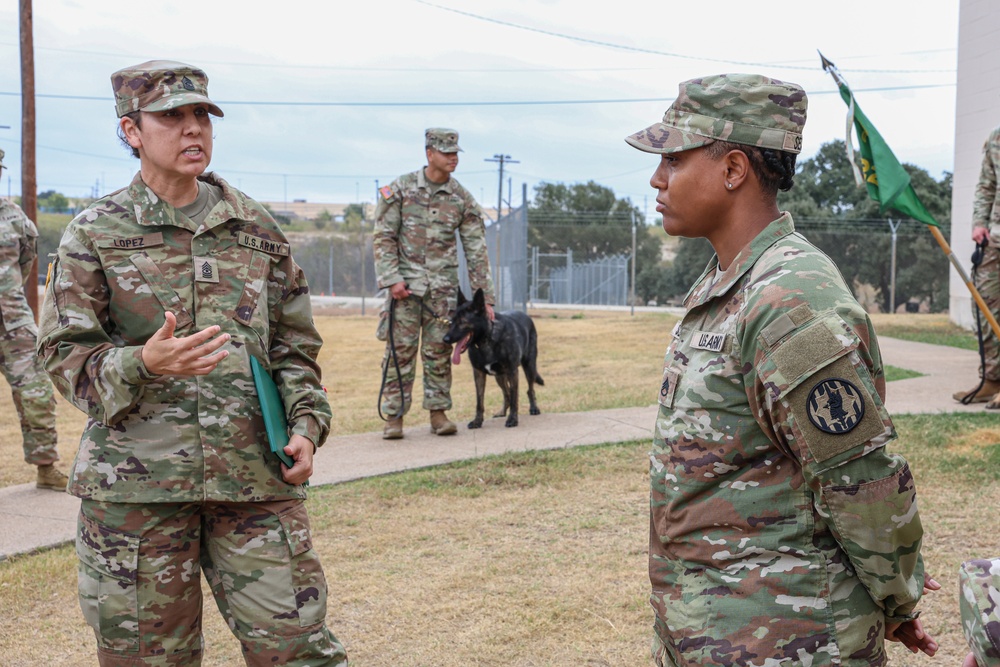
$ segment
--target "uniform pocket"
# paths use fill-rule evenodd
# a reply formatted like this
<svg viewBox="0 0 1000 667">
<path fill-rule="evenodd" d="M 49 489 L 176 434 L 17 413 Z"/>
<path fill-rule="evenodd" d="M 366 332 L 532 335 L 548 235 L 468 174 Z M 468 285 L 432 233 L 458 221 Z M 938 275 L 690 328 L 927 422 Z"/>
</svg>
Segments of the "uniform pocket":
<svg viewBox="0 0 1000 667">
<path fill-rule="evenodd" d="M 305 503 L 296 503 L 294 506 L 280 513 L 278 517 L 283 529 L 291 555 L 290 566 L 296 606 L 298 613 L 300 626 L 307 627 L 323 622 L 326 615 L 327 585 L 318 556 L 312 546 L 307 513 Z"/>
<path fill-rule="evenodd" d="M 139 638 L 137 579 L 137 563 L 140 538 L 104 527 L 81 512 L 79 518 L 76 548 L 79 559 L 78 571 L 79 599 L 84 618 L 95 631 L 100 645 L 105 648 L 118 651 L 137 651 Z"/>
<path fill-rule="evenodd" d="M 252 326 L 253 316 L 261 300 L 266 298 L 266 280 L 270 263 L 270 257 L 262 252 L 254 251 L 248 269 L 243 292 L 237 306 L 234 320 L 246 326 Z"/>
<path fill-rule="evenodd" d="M 182 331 L 193 324 L 193 319 L 190 313 L 183 305 L 179 296 L 169 283 L 153 260 L 144 253 L 137 253 L 130 257 L 131 264 L 141 275 L 148 289 L 153 294 L 163 310 L 173 312 L 176 318 L 176 330 Z M 118 283 L 124 283 L 127 278 L 127 264 L 122 267 L 114 267 Z M 134 287 L 134 292 L 140 300 L 143 289 Z M 130 302 L 127 307 L 135 307 L 136 302 Z"/>
</svg>

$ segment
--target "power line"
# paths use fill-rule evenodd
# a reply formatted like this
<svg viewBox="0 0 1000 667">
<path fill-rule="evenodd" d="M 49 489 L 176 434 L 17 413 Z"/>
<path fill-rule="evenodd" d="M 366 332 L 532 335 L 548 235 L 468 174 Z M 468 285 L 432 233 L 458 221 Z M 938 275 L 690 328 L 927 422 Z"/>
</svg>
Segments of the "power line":
<svg viewBox="0 0 1000 667">
<path fill-rule="evenodd" d="M 784 69 L 803 70 L 815 70 L 816 66 L 778 65 L 770 63 L 743 61 L 688 55 L 591 39 L 569 34 L 542 29 L 493 18 L 433 3 L 426 0 L 414 0 L 418 3 L 478 20 L 513 28 L 577 42 L 600 46 L 621 50 L 703 62 L 710 62 L 755 67 L 776 67 Z M 955 69 L 941 70 L 901 70 L 879 69 L 854 69 L 844 71 L 872 73 L 914 73 L 947 72 L 954 73 Z"/>
<path fill-rule="evenodd" d="M 557 100 L 506 100 L 484 101 L 402 101 L 388 102 L 366 101 L 324 101 L 220 100 L 215 101 L 221 106 L 280 106 L 303 107 L 473 107 L 496 106 L 537 106 L 552 105 L 556 106 L 606 104 L 621 104 L 663 102 L 671 102 L 673 98 L 654 97 L 650 98 L 624 98 Z M 955 82 L 940 84 L 923 84 L 904 86 L 894 86 L 863 88 L 855 88 L 853 92 L 885 92 L 947 88 L 955 87 Z M 38 93 L 35 97 L 40 98 L 79 101 L 95 101 L 107 104 L 112 101 L 111 97 Z M 835 90 L 823 90 L 821 91 L 807 91 L 810 96 L 840 94 Z M 20 93 L 16 92 L 0 91 L 0 96 L 20 97 Z"/>
</svg>

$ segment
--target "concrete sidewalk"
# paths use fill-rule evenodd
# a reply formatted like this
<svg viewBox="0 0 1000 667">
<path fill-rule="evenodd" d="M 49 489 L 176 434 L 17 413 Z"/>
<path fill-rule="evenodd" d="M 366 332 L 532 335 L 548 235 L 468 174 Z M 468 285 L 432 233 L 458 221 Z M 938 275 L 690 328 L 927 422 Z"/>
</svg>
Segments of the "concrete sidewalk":
<svg viewBox="0 0 1000 667">
<path fill-rule="evenodd" d="M 461 421 L 457 436 L 439 437 L 430 434 L 427 424 L 406 428 L 403 441 L 382 441 L 380 433 L 368 433 L 331 438 L 317 454 L 312 485 L 330 484 L 512 451 L 562 448 L 583 445 L 649 439 L 656 412 L 655 403 L 645 407 L 573 413 L 522 415 L 519 428 L 506 429 L 502 420 L 487 420 L 482 429 L 469 431 Z M 970 388 L 978 376 L 978 355 L 971 351 L 886 338 L 880 339 L 885 364 L 923 373 L 922 377 L 891 382 L 887 390 L 887 406 L 891 414 L 916 413 L 979 412 L 983 405 L 964 406 L 952 400 L 952 392 Z M 32 483 L 0 489 L 0 559 L 73 541 L 80 500 L 67 494 L 37 490 Z"/>
</svg>

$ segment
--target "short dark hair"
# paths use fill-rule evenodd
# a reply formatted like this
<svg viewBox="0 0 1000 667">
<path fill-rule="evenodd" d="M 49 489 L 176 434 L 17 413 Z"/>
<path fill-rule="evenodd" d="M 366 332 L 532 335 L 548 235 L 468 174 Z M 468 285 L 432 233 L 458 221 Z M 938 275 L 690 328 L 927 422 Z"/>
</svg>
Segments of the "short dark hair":
<svg viewBox="0 0 1000 667">
<path fill-rule="evenodd" d="M 721 141 L 715 141 L 706 147 L 707 153 L 714 159 L 718 159 L 731 151 L 736 150 L 743 152 L 747 157 L 764 193 L 770 196 L 776 196 L 777 191 L 789 191 L 794 184 L 796 154 L 773 149 Z"/>
<path fill-rule="evenodd" d="M 121 127 L 120 122 L 117 129 L 117 135 L 123 146 L 130 152 L 133 157 L 139 158 L 140 156 L 138 149 L 131 146 Z M 137 127 L 141 129 L 141 111 L 134 111 L 122 115 L 132 120 Z"/>
</svg>

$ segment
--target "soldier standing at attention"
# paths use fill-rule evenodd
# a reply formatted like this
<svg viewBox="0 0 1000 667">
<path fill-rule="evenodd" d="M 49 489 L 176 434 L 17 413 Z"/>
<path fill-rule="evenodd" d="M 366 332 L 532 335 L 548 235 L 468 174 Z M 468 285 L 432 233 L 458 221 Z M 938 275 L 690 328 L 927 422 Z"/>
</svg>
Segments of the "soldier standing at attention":
<svg viewBox="0 0 1000 667">
<path fill-rule="evenodd" d="M 1000 315 L 1000 217 L 1000 191 L 997 186 L 1000 167 L 1000 126 L 991 132 L 984 145 L 980 179 L 975 190 L 973 209 L 973 223 L 972 238 L 976 244 L 984 244 L 982 259 L 973 274 L 975 286 L 995 317 Z M 981 384 L 969 390 L 956 392 L 952 397 L 957 401 L 961 401 L 971 394 L 970 403 L 987 402 L 985 409 L 1000 409 L 1000 342 L 990 326 L 984 320 L 981 329 L 984 358 L 984 366 L 981 370 Z M 973 316 L 978 318 L 977 307 L 973 301 Z"/>
<path fill-rule="evenodd" d="M 652 449 L 649 571 L 655 615 L 653 656 L 660 667 L 705 665 L 872 666 L 885 664 L 884 639 L 903 641 L 908 648 L 933 654 L 937 645 L 923 631 L 915 610 L 925 581 L 920 550 L 922 534 L 912 473 L 904 459 L 886 450 L 896 433 L 883 405 L 885 378 L 874 328 L 831 260 L 795 231 L 790 216 L 777 208 L 776 191 L 790 189 L 808 104 L 802 87 L 755 75 L 725 74 L 686 81 L 661 121 L 626 138 L 637 149 L 661 156 L 650 182 L 668 235 L 706 238 L 717 253 L 685 298 L 686 314 L 673 330 L 666 352 Z"/>
<path fill-rule="evenodd" d="M 37 330 L 34 315 L 27 301 L 26 290 L 39 288 L 30 272 L 37 250 L 37 230 L 35 225 L 16 204 L 0 197 L 0 368 L 10 386 L 22 433 L 24 458 L 28 464 L 37 466 L 36 488 L 63 491 L 67 485 L 67 476 L 54 465 L 57 459 L 56 405 L 52 385 L 36 354 L 36 340 Z M 4 151 L 0 148 L 0 174 L 2 176 Z"/>
<path fill-rule="evenodd" d="M 207 169 L 213 153 L 213 116 L 224 114 L 207 96 L 207 75 L 201 70 L 178 62 L 150 61 L 112 74 L 120 137 L 141 163 L 131 185 L 95 202 L 68 225 L 50 271 L 41 318 L 39 350 L 59 391 L 89 415 L 68 490 L 82 499 L 76 545 L 79 558 L 79 598 L 84 617 L 95 631 L 101 667 L 200 666 L 203 654 L 201 575 L 203 571 L 221 612 L 240 643 L 247 665 L 346 666 L 347 654 L 325 624 L 327 584 L 311 540 L 303 485 L 312 473 L 314 451 L 327 437 L 331 415 L 316 360 L 322 341 L 313 324 L 308 286 L 277 223 L 262 206 Z M 286 408 L 290 439 L 284 450 L 294 461 L 289 469 L 271 454 L 251 371 L 251 356 L 271 373 Z"/>
<path fill-rule="evenodd" d="M 430 411 L 431 432 L 440 435 L 456 434 L 456 425 L 447 418 L 445 411 L 452 407 L 450 392 L 452 375 L 450 356 L 451 346 L 442 341 L 449 327 L 444 320 L 455 310 L 459 285 L 456 231 L 461 239 L 472 291 L 483 288 L 489 319 L 493 319 L 494 292 L 481 209 L 471 194 L 451 176 L 458 164 L 458 133 L 452 129 L 432 128 L 425 131 L 426 167 L 402 176 L 380 190 L 374 233 L 375 264 L 379 287 L 390 290 L 380 318 L 378 338 L 388 342 L 383 363 L 389 365 L 382 412 L 390 417 L 384 428 L 383 439 L 403 438 L 403 416 L 410 408 L 418 344 L 423 366 L 424 408 Z M 401 389 L 388 341 L 388 316 L 394 303 L 394 325 L 391 338 L 403 380 Z"/>
</svg>

